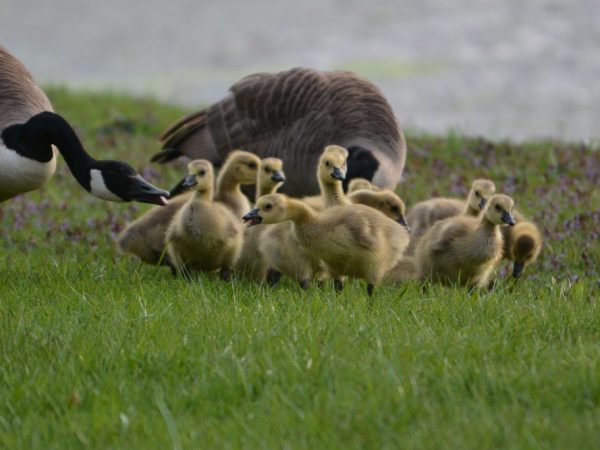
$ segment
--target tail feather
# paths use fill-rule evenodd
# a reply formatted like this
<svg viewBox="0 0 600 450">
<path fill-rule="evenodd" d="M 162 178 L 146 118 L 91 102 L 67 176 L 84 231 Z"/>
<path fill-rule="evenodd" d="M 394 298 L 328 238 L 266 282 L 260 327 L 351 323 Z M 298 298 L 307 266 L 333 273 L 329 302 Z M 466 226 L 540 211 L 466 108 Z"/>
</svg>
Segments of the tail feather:
<svg viewBox="0 0 600 450">
<path fill-rule="evenodd" d="M 183 155 L 178 148 L 179 144 L 188 138 L 192 134 L 206 125 L 206 114 L 204 109 L 187 115 L 177 121 L 167 128 L 157 139 L 162 146 L 162 150 L 156 154 L 151 158 L 151 162 L 166 163 Z"/>
</svg>

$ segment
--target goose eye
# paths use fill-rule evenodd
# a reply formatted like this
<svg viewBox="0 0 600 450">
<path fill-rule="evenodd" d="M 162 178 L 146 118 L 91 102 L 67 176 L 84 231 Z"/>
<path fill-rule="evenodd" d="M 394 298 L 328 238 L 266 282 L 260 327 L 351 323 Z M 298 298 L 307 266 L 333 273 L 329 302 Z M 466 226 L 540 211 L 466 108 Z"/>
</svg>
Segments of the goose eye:
<svg viewBox="0 0 600 450">
<path fill-rule="evenodd" d="M 268 203 L 265 206 L 265 210 L 271 210 L 272 208 L 272 204 Z"/>
<path fill-rule="evenodd" d="M 500 205 L 496 205 L 495 208 L 497 211 L 501 211 L 501 209 Z"/>
<path fill-rule="evenodd" d="M 326 161 L 325 165 L 326 163 L 326 167 L 329 167 L 330 166 L 330 162 L 328 161 Z"/>
<path fill-rule="evenodd" d="M 257 164 L 254 162 L 250 162 L 246 165 L 248 165 L 248 167 L 252 169 L 256 169 L 257 168 Z"/>
<path fill-rule="evenodd" d="M 271 171 L 271 169 L 267 167 L 265 167 L 264 170 L 266 173 L 270 173 Z"/>
<path fill-rule="evenodd" d="M 393 205 L 395 206 L 391 206 L 393 207 L 391 208 L 393 212 L 399 212 L 399 207 L 397 205 Z"/>
<path fill-rule="evenodd" d="M 479 191 L 475 191 L 475 195 L 478 197 L 482 196 L 481 195 Z"/>
<path fill-rule="evenodd" d="M 206 173 L 206 171 L 205 170 L 201 170 L 199 173 L 200 176 L 204 176 Z"/>
</svg>

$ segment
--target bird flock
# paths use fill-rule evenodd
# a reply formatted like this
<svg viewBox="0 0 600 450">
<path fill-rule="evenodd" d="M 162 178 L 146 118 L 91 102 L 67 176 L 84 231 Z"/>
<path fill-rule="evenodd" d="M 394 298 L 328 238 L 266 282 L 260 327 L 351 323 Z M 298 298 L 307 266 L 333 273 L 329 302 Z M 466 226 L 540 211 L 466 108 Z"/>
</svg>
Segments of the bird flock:
<svg viewBox="0 0 600 450">
<path fill-rule="evenodd" d="M 503 258 L 514 262 L 513 276 L 518 277 L 525 266 L 535 261 L 542 247 L 541 235 L 537 227 L 514 209 L 514 201 L 508 196 L 496 193 L 492 180 L 476 179 L 466 199 L 434 198 L 416 204 L 407 212 L 404 202 L 393 190 L 379 188 L 368 180 L 357 178 L 351 181 L 347 192 L 342 188 L 347 175 L 348 150 L 335 144 L 325 147 L 314 169 L 320 190 L 317 196 L 292 197 L 276 192 L 285 182 L 283 163 L 278 157 L 261 159 L 249 152 L 237 150 L 229 154 L 215 181 L 213 164 L 203 159 L 192 160 L 187 167 L 187 174 L 171 191 L 172 198 L 167 206 L 152 208 L 125 228 L 117 237 L 117 245 L 122 252 L 130 253 L 151 264 L 163 264 L 171 268 L 173 274 L 190 278 L 195 271 L 217 272 L 224 281 L 233 275 L 275 286 L 282 276 L 290 277 L 305 289 L 313 282 L 320 286 L 330 278 L 338 291 L 346 278 L 354 278 L 366 281 L 368 295 L 372 295 L 374 287 L 381 282 L 400 283 L 412 279 L 473 287 L 489 287 L 494 269 Z M 256 198 L 252 208 L 241 189 L 241 185 L 256 185 Z"/>
<path fill-rule="evenodd" d="M 349 72 L 325 72 L 302 68 L 275 73 L 255 73 L 234 84 L 223 99 L 174 123 L 158 138 L 163 148 L 151 160 L 162 163 L 184 156 L 190 159 L 185 177 L 168 192 L 149 184 L 126 162 L 97 160 L 90 156 L 66 119 L 54 112 L 49 100 L 20 61 L 0 45 L 0 202 L 42 186 L 54 173 L 59 152 L 76 180 L 89 194 L 108 201 L 153 203 L 157 205 L 127 226 L 117 237 L 117 247 L 147 263 L 167 265 L 174 275 L 189 278 L 195 271 L 218 272 L 225 281 L 233 275 L 273 286 L 285 275 L 306 289 L 312 282 L 322 285 L 330 279 L 339 291 L 348 277 L 366 281 L 369 296 L 380 282 L 401 283 L 411 279 L 478 287 L 488 287 L 500 259 L 512 260 L 514 278 L 536 260 L 542 248 L 542 236 L 536 225 L 514 209 L 514 200 L 498 193 L 492 180 L 476 179 L 466 199 L 434 198 L 413 205 L 407 212 L 404 202 L 395 192 L 406 161 L 406 142 L 401 128 L 382 91 L 366 79 Z"/>
</svg>

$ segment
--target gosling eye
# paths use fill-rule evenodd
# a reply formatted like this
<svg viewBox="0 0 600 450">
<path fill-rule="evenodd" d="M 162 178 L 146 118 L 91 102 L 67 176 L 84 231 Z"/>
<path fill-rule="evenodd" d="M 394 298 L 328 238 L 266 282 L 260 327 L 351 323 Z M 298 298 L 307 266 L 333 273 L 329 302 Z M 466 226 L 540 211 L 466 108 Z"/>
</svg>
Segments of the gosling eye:
<svg viewBox="0 0 600 450">
<path fill-rule="evenodd" d="M 205 170 L 201 170 L 200 172 L 199 170 L 199 175 L 202 176 L 203 176 L 207 173 L 206 172 Z"/>
<path fill-rule="evenodd" d="M 326 167 L 329 167 L 331 165 L 330 162 L 331 161 L 326 161 L 325 163 Z"/>
<path fill-rule="evenodd" d="M 272 170 L 268 167 L 265 167 L 264 170 L 266 173 L 270 173 L 271 171 Z"/>
<path fill-rule="evenodd" d="M 501 209 L 500 205 L 496 204 L 495 207 L 495 208 L 497 211 L 501 211 L 502 207 Z"/>
<path fill-rule="evenodd" d="M 479 191 L 475 191 L 475 195 L 478 197 L 481 197 L 481 195 Z"/>
<path fill-rule="evenodd" d="M 256 162 L 251 162 L 247 163 L 248 167 L 252 169 L 256 169 L 257 167 L 257 166 Z"/>
<path fill-rule="evenodd" d="M 400 208 L 396 205 L 392 206 L 391 209 L 392 211 L 397 213 L 398 212 L 400 211 Z"/>
<path fill-rule="evenodd" d="M 272 204 L 268 203 L 265 206 L 265 210 L 271 210 L 272 208 Z"/>
</svg>

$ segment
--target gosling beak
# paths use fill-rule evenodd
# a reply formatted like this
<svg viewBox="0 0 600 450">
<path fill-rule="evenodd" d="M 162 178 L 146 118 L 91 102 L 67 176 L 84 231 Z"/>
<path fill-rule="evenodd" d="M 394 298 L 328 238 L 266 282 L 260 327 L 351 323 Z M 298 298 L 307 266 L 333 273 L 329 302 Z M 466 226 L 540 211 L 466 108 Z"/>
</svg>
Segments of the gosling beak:
<svg viewBox="0 0 600 450">
<path fill-rule="evenodd" d="M 186 191 L 191 188 L 197 184 L 196 178 L 192 175 L 188 175 L 181 180 L 171 189 L 170 193 L 170 197 L 174 197 Z"/>
<path fill-rule="evenodd" d="M 511 214 L 510 213 L 505 211 L 502 215 L 501 218 L 502 221 L 507 224 L 511 226 L 515 226 L 515 222 Z"/>
<path fill-rule="evenodd" d="M 126 194 L 130 201 L 135 201 L 143 203 L 157 204 L 163 206 L 168 203 L 169 192 L 158 188 L 154 186 L 145 180 L 139 175 L 130 177 L 130 185 Z"/>
<path fill-rule="evenodd" d="M 411 230 L 409 226 L 404 217 L 405 216 L 401 216 L 398 220 L 397 218 L 397 222 L 402 225 L 406 228 L 409 233 Z"/>
<path fill-rule="evenodd" d="M 479 204 L 479 207 L 482 211 L 485 206 L 487 202 L 486 198 L 481 197 Z"/>
<path fill-rule="evenodd" d="M 331 176 L 335 179 L 342 181 L 346 180 L 345 179 L 345 173 L 340 170 L 339 168 L 335 167 L 334 167 L 333 171 L 331 174 Z"/>
<path fill-rule="evenodd" d="M 272 172 L 271 180 L 274 182 L 285 182 L 285 178 L 284 173 L 278 170 L 276 170 Z"/>
<path fill-rule="evenodd" d="M 524 263 L 520 262 L 514 262 L 513 268 L 513 272 L 512 276 L 515 278 L 519 278 L 521 275 L 524 268 Z"/>
<path fill-rule="evenodd" d="M 259 214 L 259 210 L 258 208 L 254 208 L 245 215 L 242 218 L 243 223 L 245 224 L 247 228 L 249 228 L 253 226 L 261 223 L 263 219 L 262 218 Z"/>
</svg>

